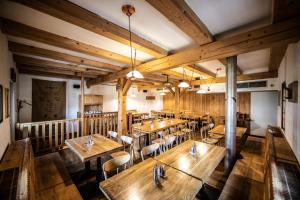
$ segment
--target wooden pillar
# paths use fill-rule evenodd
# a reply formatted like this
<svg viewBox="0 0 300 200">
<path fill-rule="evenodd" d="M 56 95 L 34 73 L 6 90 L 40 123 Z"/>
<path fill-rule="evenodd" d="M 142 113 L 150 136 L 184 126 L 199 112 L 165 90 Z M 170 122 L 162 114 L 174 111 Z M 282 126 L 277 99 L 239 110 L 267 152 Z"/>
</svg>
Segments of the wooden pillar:
<svg viewBox="0 0 300 200">
<path fill-rule="evenodd" d="M 126 105 L 127 92 L 129 89 L 131 84 L 131 80 L 126 80 L 125 78 L 121 78 L 119 79 L 118 80 L 117 88 L 118 94 L 118 131 L 119 135 L 123 135 L 127 134 L 128 129 L 127 128 L 127 124 Z"/>
<path fill-rule="evenodd" d="M 81 123 L 82 121 L 81 126 L 82 124 L 81 129 L 82 136 L 83 135 L 85 135 L 85 128 L 84 113 L 84 104 L 85 106 L 84 97 L 84 76 L 82 73 L 81 78 L 81 100 L 80 111 Z"/>
<path fill-rule="evenodd" d="M 226 76 L 226 106 L 225 127 L 225 133 L 226 131 L 225 138 L 226 154 L 225 161 L 225 174 L 229 174 L 235 162 L 236 156 L 236 106 L 237 84 L 237 56 L 227 57 Z"/>
<path fill-rule="evenodd" d="M 180 112 L 180 89 L 176 84 L 175 87 L 175 96 L 174 94 L 175 102 L 174 108 L 175 110 L 175 118 L 179 118 Z"/>
</svg>

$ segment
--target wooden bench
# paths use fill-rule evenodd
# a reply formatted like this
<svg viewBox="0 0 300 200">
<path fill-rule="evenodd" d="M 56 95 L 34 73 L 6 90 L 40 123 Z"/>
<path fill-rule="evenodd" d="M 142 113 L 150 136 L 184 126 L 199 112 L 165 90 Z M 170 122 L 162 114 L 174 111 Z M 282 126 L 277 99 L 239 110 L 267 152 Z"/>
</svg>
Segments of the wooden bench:
<svg viewBox="0 0 300 200">
<path fill-rule="evenodd" d="M 6 190 L 1 190 L 0 197 L 11 197 L 10 199 L 62 199 L 62 200 L 66 199 L 82 199 L 81 195 L 72 181 L 65 167 L 61 158 L 57 152 L 38 157 L 34 157 L 30 140 L 26 139 L 17 141 L 9 146 L 0 164 L 0 168 L 1 180 L 0 179 L 1 188 L 5 187 L 5 185 L 9 185 L 11 187 L 6 187 Z"/>
<path fill-rule="evenodd" d="M 283 135 L 278 133 L 281 129 L 277 129 L 277 133 L 270 133 L 271 126 L 269 127 L 265 138 L 261 138 L 249 136 L 241 152 L 242 159 L 237 160 L 231 173 L 227 180 L 219 199 L 271 199 L 276 198 L 276 195 L 282 195 L 277 197 L 282 197 L 283 193 L 288 193 L 282 187 L 278 189 L 278 185 L 273 185 L 274 182 L 280 183 L 280 185 L 289 184 L 287 183 L 281 183 L 278 172 L 284 170 L 280 162 L 283 162 L 295 165 L 299 170 L 299 164 L 296 158 Z M 293 192 L 295 196 L 300 194 Z"/>
</svg>

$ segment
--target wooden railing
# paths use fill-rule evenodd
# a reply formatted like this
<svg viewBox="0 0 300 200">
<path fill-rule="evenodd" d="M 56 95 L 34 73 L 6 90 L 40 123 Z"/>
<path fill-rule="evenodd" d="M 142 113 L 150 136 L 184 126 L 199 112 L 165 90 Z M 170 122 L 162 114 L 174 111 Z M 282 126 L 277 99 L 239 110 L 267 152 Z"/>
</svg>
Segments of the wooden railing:
<svg viewBox="0 0 300 200">
<path fill-rule="evenodd" d="M 84 119 L 79 118 L 75 119 L 69 119 L 49 121 L 36 122 L 28 123 L 18 123 L 16 127 L 17 129 L 17 135 L 18 139 L 21 139 L 29 137 L 31 139 L 34 151 L 35 152 L 45 151 L 50 150 L 52 151 L 56 149 L 63 148 L 65 140 L 78 137 L 85 135 L 98 133 L 102 135 L 107 136 L 108 130 L 117 131 L 117 119 L 118 115 L 117 112 L 111 112 L 109 113 L 103 113 L 96 116 L 85 117 Z M 82 129 L 83 124 L 84 124 L 84 128 Z"/>
</svg>

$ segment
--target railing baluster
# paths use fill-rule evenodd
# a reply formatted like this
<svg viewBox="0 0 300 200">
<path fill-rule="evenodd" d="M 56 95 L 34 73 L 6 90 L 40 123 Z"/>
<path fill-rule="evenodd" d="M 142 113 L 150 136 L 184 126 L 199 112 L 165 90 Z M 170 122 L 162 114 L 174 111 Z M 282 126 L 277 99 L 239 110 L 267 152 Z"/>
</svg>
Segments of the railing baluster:
<svg viewBox="0 0 300 200">
<path fill-rule="evenodd" d="M 49 134 L 48 132 L 49 136 L 49 148 L 52 149 L 52 122 L 50 122 L 49 125 Z"/>
<path fill-rule="evenodd" d="M 58 122 L 57 121 L 54 123 L 55 127 L 55 147 L 59 146 L 58 145 Z"/>
</svg>

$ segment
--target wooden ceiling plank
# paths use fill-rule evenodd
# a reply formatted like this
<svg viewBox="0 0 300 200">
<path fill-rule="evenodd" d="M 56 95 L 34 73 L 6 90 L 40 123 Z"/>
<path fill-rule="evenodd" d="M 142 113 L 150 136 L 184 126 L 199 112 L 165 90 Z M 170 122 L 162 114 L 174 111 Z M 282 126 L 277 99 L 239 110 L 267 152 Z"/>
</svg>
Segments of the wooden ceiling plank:
<svg viewBox="0 0 300 200">
<path fill-rule="evenodd" d="M 122 69 L 122 67 L 110 64 L 92 60 L 68 54 L 50 50 L 40 48 L 23 44 L 21 44 L 9 41 L 8 45 L 11 52 L 16 53 L 30 55 L 43 57 L 57 60 L 75 63 L 80 65 L 84 65 L 101 69 L 111 71 L 118 71 Z"/>
<path fill-rule="evenodd" d="M 265 72 L 250 74 L 242 74 L 237 76 L 237 81 L 243 81 L 254 80 L 263 79 L 274 78 L 278 77 L 278 75 L 277 71 L 273 71 L 271 72 Z M 212 84 L 215 83 L 225 83 L 226 81 L 226 77 L 216 77 L 218 78 L 213 78 L 200 80 L 196 80 L 191 82 L 192 85 Z"/>
<path fill-rule="evenodd" d="M 129 45 L 129 31 L 125 28 L 119 26 L 109 21 L 94 13 L 68 1 L 64 0 L 11 0 L 17 2 L 37 10 L 73 24 L 103 36 L 119 42 L 126 45 Z M 149 54 L 157 58 L 163 57 L 167 55 L 167 51 L 151 42 L 141 37 L 136 34 L 132 33 L 132 43 L 133 47 L 139 50 Z M 124 18 L 128 17 L 124 15 Z"/>
<path fill-rule="evenodd" d="M 289 19 L 293 17 L 296 17 L 300 15 L 300 1 L 298 0 L 273 0 L 272 11 L 272 23 L 276 23 L 285 20 Z M 269 67 L 269 71 L 279 70 L 278 69 L 287 49 L 287 45 L 282 45 L 284 46 L 274 47 L 270 49 Z"/>
<path fill-rule="evenodd" d="M 250 31 L 220 40 L 194 48 L 182 51 L 169 56 L 144 63 L 136 67 L 136 69 L 143 73 L 155 72 L 156 71 L 174 68 L 181 65 L 207 61 L 218 59 L 249 52 L 262 49 L 285 45 L 291 43 L 299 41 L 300 37 L 300 18 L 295 18 L 286 21 L 271 25 L 251 31 Z M 97 84 L 113 80 L 119 77 L 123 77 L 128 73 L 126 69 L 119 72 L 108 75 L 108 76 L 87 81 L 88 85 Z"/>
<path fill-rule="evenodd" d="M 193 39 L 196 43 L 200 45 L 208 43 L 213 41 L 213 37 L 210 33 L 207 28 L 204 24 L 192 10 L 187 4 L 185 1 L 181 0 L 148 0 L 146 1 L 150 4 L 167 18 L 177 26 L 184 32 Z"/>
<path fill-rule="evenodd" d="M 19 37 L 51 45 L 62 48 L 83 53 L 102 58 L 113 60 L 122 63 L 131 64 L 131 60 L 129 57 L 125 56 L 106 50 L 84 43 L 65 37 L 61 36 L 45 31 L 35 28 L 28 26 L 24 24 L 7 19 L 1 17 L 1 28 L 3 33 L 17 37 Z M 137 61 L 137 63 L 141 63 L 141 61 Z"/>
</svg>

